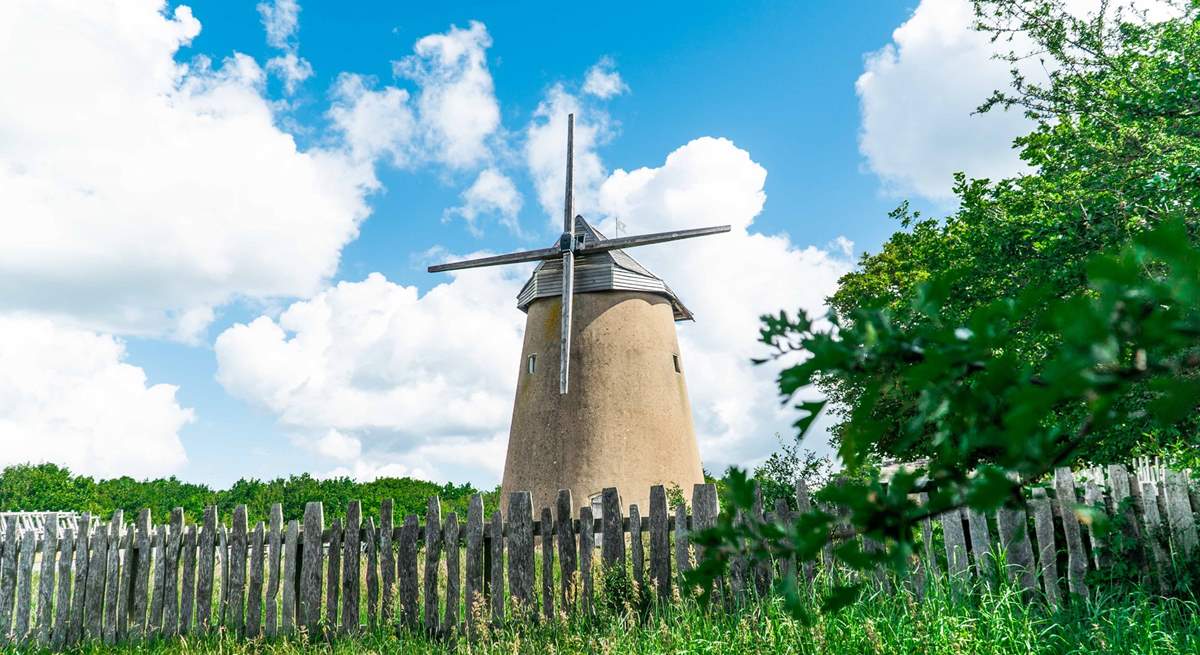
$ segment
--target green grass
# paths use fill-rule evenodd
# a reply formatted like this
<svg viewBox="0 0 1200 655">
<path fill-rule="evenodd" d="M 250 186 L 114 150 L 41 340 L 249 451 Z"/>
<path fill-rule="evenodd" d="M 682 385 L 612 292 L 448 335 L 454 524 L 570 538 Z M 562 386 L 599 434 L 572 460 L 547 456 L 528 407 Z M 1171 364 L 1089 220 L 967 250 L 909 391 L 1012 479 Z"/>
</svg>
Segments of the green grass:
<svg viewBox="0 0 1200 655">
<path fill-rule="evenodd" d="M 378 631 L 328 643 L 310 643 L 303 639 L 243 642 L 224 636 L 163 641 L 113 648 L 90 644 L 71 653 L 271 653 L 284 654 L 318 652 L 351 653 L 823 653 L 836 654 L 883 653 L 1110 653 L 1147 654 L 1200 653 L 1200 608 L 1195 601 L 1157 598 L 1137 591 L 1103 594 L 1094 600 L 1054 612 L 1037 602 L 1027 602 L 1010 586 L 991 592 L 983 590 L 971 600 L 958 601 L 937 589 L 921 602 L 908 593 L 867 595 L 838 613 L 820 614 L 809 626 L 789 616 L 775 600 L 750 603 L 745 609 L 705 611 L 689 601 L 641 614 L 630 608 L 603 612 L 593 620 L 565 620 L 534 627 L 488 630 L 474 643 L 428 639 L 418 634 Z"/>
</svg>

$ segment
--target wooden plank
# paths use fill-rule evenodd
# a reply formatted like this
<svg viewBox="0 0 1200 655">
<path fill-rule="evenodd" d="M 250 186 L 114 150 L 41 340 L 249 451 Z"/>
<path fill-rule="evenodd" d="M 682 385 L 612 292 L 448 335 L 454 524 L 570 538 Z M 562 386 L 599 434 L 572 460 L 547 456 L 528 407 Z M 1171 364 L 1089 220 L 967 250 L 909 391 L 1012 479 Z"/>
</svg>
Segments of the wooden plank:
<svg viewBox="0 0 1200 655">
<path fill-rule="evenodd" d="M 567 488 L 558 491 L 555 508 L 555 531 L 557 536 L 560 577 L 560 602 L 564 612 L 572 614 L 575 608 L 577 563 L 578 563 L 576 538 L 573 526 L 573 503 L 571 491 Z"/>
<path fill-rule="evenodd" d="M 544 619 L 548 622 L 554 619 L 554 586 L 553 582 L 554 570 L 554 536 L 555 528 L 550 507 L 544 507 L 541 512 L 540 519 L 540 532 L 542 552 L 541 597 L 542 610 Z M 633 505 L 634 510 L 635 514 L 637 506 Z"/>
<path fill-rule="evenodd" d="M 77 522 L 76 531 L 76 542 L 74 548 L 74 571 L 71 616 L 66 643 L 72 645 L 79 643 L 83 635 L 83 629 L 85 621 L 85 614 L 86 592 L 88 572 L 90 538 L 90 517 L 89 513 L 84 513 Z M 3 616 L 7 619 L 11 619 L 11 611 Z M 11 626 L 11 622 L 5 622 L 6 631 Z M 15 519 L 12 523 L 15 532 Z M 11 550 L 6 546 L 6 551 Z"/>
<path fill-rule="evenodd" d="M 298 556 L 299 552 L 300 530 L 299 522 L 294 519 L 288 521 L 284 536 L 283 555 L 282 595 L 281 599 L 280 634 L 287 636 L 295 633 L 297 613 L 296 609 L 297 601 L 297 594 L 296 583 L 299 566 Z"/>
<path fill-rule="evenodd" d="M 217 614 L 218 625 L 228 627 L 228 612 L 230 581 L 229 542 L 228 527 L 220 523 L 216 532 L 218 554 L 220 562 L 221 581 Z"/>
<path fill-rule="evenodd" d="M 34 561 L 36 552 L 37 532 L 33 529 L 28 529 L 22 534 L 18 554 L 18 582 L 16 606 L 16 611 L 13 630 L 15 642 L 23 644 L 31 641 L 30 624 L 33 591 Z M 103 592 L 104 579 L 100 579 L 99 591 Z M 102 552 L 101 567 L 106 557 Z M 99 624 L 97 624 L 97 636 L 99 636 Z"/>
<path fill-rule="evenodd" d="M 1087 558 L 1084 552 L 1080 527 L 1080 523 L 1074 510 L 1077 500 L 1074 479 L 1070 469 L 1061 467 L 1055 470 L 1055 487 L 1068 555 L 1068 586 L 1071 593 L 1084 597 L 1089 594 L 1085 581 L 1087 567 Z"/>
<path fill-rule="evenodd" d="M 674 544 L 675 562 L 677 575 L 682 576 L 691 569 L 690 548 L 689 550 L 690 539 L 689 535 L 687 509 L 685 505 L 680 504 L 675 507 L 675 540 Z M 764 577 L 769 588 L 771 578 L 770 564 L 768 560 L 765 564 Z"/>
<path fill-rule="evenodd" d="M 786 529 L 790 529 L 793 520 L 791 510 L 785 498 L 777 498 L 774 505 L 774 520 Z M 794 579 L 796 568 L 796 560 L 795 555 L 783 558 L 779 562 L 779 571 L 780 577 L 784 580 Z"/>
<path fill-rule="evenodd" d="M 942 526 L 947 562 L 947 572 L 956 589 L 961 589 L 963 583 L 969 580 L 970 571 L 966 541 L 962 523 L 962 515 L 960 510 L 956 508 L 942 514 L 939 518 Z"/>
<path fill-rule="evenodd" d="M 1043 488 L 1033 488 L 1030 509 L 1033 515 L 1037 543 L 1038 565 L 1047 602 L 1052 607 L 1058 606 L 1061 602 L 1060 584 L 1056 565 L 1057 551 L 1055 541 L 1055 533 L 1051 503 Z"/>
<path fill-rule="evenodd" d="M 459 543 L 460 528 L 456 512 L 450 512 L 446 518 L 444 540 L 446 555 L 446 601 L 443 628 L 444 634 L 453 635 L 458 628 L 460 617 L 460 565 L 461 553 Z"/>
<path fill-rule="evenodd" d="M 533 591 L 535 574 L 534 563 L 534 543 L 532 508 L 532 498 L 530 492 L 513 492 L 509 494 L 508 513 L 508 565 L 509 591 L 512 597 L 515 618 L 522 620 L 536 619 L 536 601 Z M 623 534 L 620 535 L 623 551 Z M 620 517 L 620 512 L 618 507 L 616 516 Z"/>
<path fill-rule="evenodd" d="M 268 579 L 264 603 L 265 607 L 265 635 L 269 638 L 275 637 L 278 633 L 279 624 L 278 607 L 281 584 L 281 560 L 283 552 L 283 520 L 282 507 L 280 503 L 276 503 L 271 506 L 269 517 L 267 540 L 268 544 L 268 558 L 267 567 Z"/>
<path fill-rule="evenodd" d="M 491 556 L 494 563 L 490 584 L 491 598 L 491 616 L 493 624 L 498 625 L 503 622 L 505 605 L 504 576 L 504 554 L 505 546 L 503 534 L 503 520 L 500 511 L 495 511 L 492 516 L 490 527 L 490 538 Z"/>
<path fill-rule="evenodd" d="M 197 553 L 198 534 L 196 525 L 188 524 L 185 530 L 182 542 L 182 582 L 180 598 L 180 611 L 179 632 L 186 635 L 192 632 L 196 613 Z"/>
<path fill-rule="evenodd" d="M 476 494 L 471 497 L 468 509 L 466 528 L 465 596 L 465 616 L 469 638 L 475 638 L 477 629 L 476 619 L 483 615 L 483 577 L 482 562 L 484 542 L 483 535 L 483 516 L 484 510 L 481 494 Z"/>
<path fill-rule="evenodd" d="M 393 615 L 393 601 L 396 591 L 396 563 L 393 543 L 394 517 L 393 500 L 389 498 L 381 501 L 380 524 L 380 540 L 379 551 L 381 582 L 381 606 L 380 611 L 383 623 L 391 626 Z"/>
<path fill-rule="evenodd" d="M 373 517 L 369 517 L 366 522 L 364 528 L 365 548 L 367 557 L 366 574 L 366 604 L 367 624 L 370 630 L 374 631 L 378 626 L 379 577 L 378 572 L 378 555 L 377 542 L 378 536 Z"/>
<path fill-rule="evenodd" d="M 6 522 L 2 558 L 0 562 L 0 644 L 12 643 L 12 628 L 13 614 L 16 596 L 18 536 L 19 531 L 17 517 L 9 516 Z"/>
<path fill-rule="evenodd" d="M 213 506 L 207 506 L 204 511 L 202 528 L 198 538 L 196 597 L 196 622 L 198 630 L 203 634 L 208 632 L 212 626 L 211 622 L 213 601 L 216 538 L 217 528 L 217 508 Z"/>
<path fill-rule="evenodd" d="M 999 542 L 1006 555 L 1006 573 L 1009 580 L 1019 585 L 1025 592 L 1027 599 L 1032 598 L 1037 589 L 1036 572 L 1032 547 L 1029 539 L 1026 513 L 1023 509 L 1006 507 L 1000 507 L 996 513 Z"/>
<path fill-rule="evenodd" d="M 802 479 L 798 479 L 795 485 L 795 495 L 797 511 L 797 515 L 807 513 L 812 510 L 812 504 L 809 491 L 806 482 Z M 805 579 L 811 583 L 815 577 L 815 566 L 812 561 L 806 560 L 800 568 Z M 693 503 L 693 512 L 695 512 L 695 507 Z M 795 515 L 791 518 L 795 520 Z"/>
<path fill-rule="evenodd" d="M 1185 560 L 1190 560 L 1197 548 L 1198 538 L 1195 522 L 1188 494 L 1187 483 L 1179 471 L 1165 471 L 1165 482 L 1167 517 L 1171 532 L 1171 540 L 1176 558 L 1181 556 Z"/>
<path fill-rule="evenodd" d="M 1154 482 L 1143 482 L 1140 498 L 1144 525 L 1144 535 L 1155 564 L 1155 578 L 1160 591 L 1164 592 L 1168 589 L 1167 578 L 1172 575 L 1172 565 L 1165 539 L 1166 533 L 1163 529 L 1162 520 L 1159 510 L 1157 486 Z"/>
<path fill-rule="evenodd" d="M 441 518 L 440 499 L 436 496 L 428 498 L 424 538 L 425 550 L 424 575 L 424 628 L 427 635 L 435 635 L 441 623 L 439 609 L 438 582 L 439 565 L 441 550 Z"/>
<path fill-rule="evenodd" d="M 1137 545 L 1122 552 L 1122 556 L 1132 558 L 1135 565 L 1147 572 L 1147 563 L 1143 551 L 1142 530 L 1136 515 L 1137 497 L 1134 493 L 1129 475 L 1124 466 L 1117 464 L 1107 466 L 1107 473 L 1109 496 L 1112 503 L 1112 513 L 1117 522 L 1126 542 Z"/>
<path fill-rule="evenodd" d="M 341 548 L 342 528 L 340 519 L 334 519 L 331 524 L 328 548 L 328 556 L 326 576 L 326 587 L 325 628 L 327 635 L 332 636 L 337 634 L 339 627 L 340 590 L 341 578 Z"/>
<path fill-rule="evenodd" d="M 924 556 L 922 562 L 925 586 L 929 587 L 940 574 L 940 568 L 937 558 L 934 540 L 932 520 L 926 516 L 920 523 L 923 551 Z M 916 494 L 915 500 L 918 505 L 923 507 L 928 504 L 928 493 L 923 492 Z"/>
<path fill-rule="evenodd" d="M 769 557 L 763 557 L 754 562 L 753 569 L 754 588 L 759 597 L 763 598 L 768 595 L 771 584 L 771 561 Z M 754 482 L 754 500 L 751 518 L 756 525 L 762 525 L 765 519 L 764 510 L 764 504 L 761 485 Z M 680 574 L 684 573 L 680 569 Z"/>
<path fill-rule="evenodd" d="M 171 512 L 166 548 L 164 584 L 163 632 L 168 636 L 173 636 L 179 634 L 179 596 L 178 592 L 179 556 L 181 552 L 184 521 L 183 508 L 176 507 Z"/>
<path fill-rule="evenodd" d="M 602 546 L 601 550 L 602 560 L 606 573 L 612 569 L 618 569 L 623 578 L 625 565 L 625 544 L 619 493 L 616 488 L 609 487 L 603 489 L 601 498 L 602 508 L 601 524 L 602 536 Z"/>
<path fill-rule="evenodd" d="M 110 645 L 116 643 L 118 610 L 120 563 L 120 552 L 123 523 L 123 510 L 117 509 L 111 519 L 107 536 L 108 542 L 108 553 L 106 561 L 107 572 L 105 582 L 105 596 L 103 602 L 104 623 L 103 638 L 105 643 Z"/>
<path fill-rule="evenodd" d="M 992 582 L 995 569 L 991 536 L 986 516 L 980 512 L 967 507 L 966 512 L 971 545 L 970 548 L 976 574 L 980 579 L 988 582 Z"/>
<path fill-rule="evenodd" d="M 265 527 L 262 521 L 258 521 L 250 537 L 249 573 L 246 608 L 245 633 L 247 637 L 256 638 L 261 634 L 263 611 L 263 600 Z M 185 581 L 186 579 L 186 557 L 185 559 Z M 187 591 L 185 587 L 185 596 Z"/>
<path fill-rule="evenodd" d="M 99 525 L 93 531 L 91 537 L 85 605 L 85 637 L 90 640 L 100 640 L 103 636 L 103 609 L 104 593 L 107 574 L 107 562 L 108 542 L 105 526 Z M 18 637 L 22 635 L 20 610 L 19 606 L 15 630 Z M 22 542 L 21 557 L 25 556 L 24 542 Z M 27 536 L 32 537 L 33 533 L 28 531 Z M 33 550 L 30 548 L 30 558 Z"/>
<path fill-rule="evenodd" d="M 1103 545 L 1101 536 L 1095 528 L 1094 522 L 1088 522 L 1086 527 L 1093 566 L 1098 569 L 1108 565 L 1107 549 Z M 1084 484 L 1084 504 L 1103 514 L 1108 514 L 1102 491 L 1094 479 L 1087 479 Z"/>
<path fill-rule="evenodd" d="M 659 598 L 665 601 L 671 597 L 671 566 L 666 493 L 663 485 L 655 485 L 651 487 L 649 501 L 649 533 L 650 580 Z"/>
<path fill-rule="evenodd" d="M 693 529 L 698 531 L 713 527 L 719 514 L 719 502 L 714 484 L 694 484 L 693 489 L 692 500 L 693 522 Z M 704 557 L 703 549 L 698 547 L 696 554 L 697 561 L 702 561 Z M 718 581 L 718 590 L 722 583 Z M 665 496 L 662 502 L 665 506 Z M 712 589 L 704 591 L 712 592 Z"/>
<path fill-rule="evenodd" d="M 120 565 L 118 610 L 116 635 L 118 641 L 125 641 L 129 634 L 129 618 L 132 611 L 133 575 L 136 569 L 135 535 L 132 529 L 123 530 L 121 563 Z"/>
<path fill-rule="evenodd" d="M 228 607 L 225 624 L 230 633 L 240 638 L 245 637 L 245 601 L 248 541 L 248 520 L 247 509 L 244 504 L 238 504 L 233 511 L 229 542 L 230 546 L 229 553 L 230 562 L 229 569 L 229 591 L 227 597 Z"/>
<path fill-rule="evenodd" d="M 592 575 L 595 540 L 594 524 L 591 506 L 580 507 L 579 516 L 579 547 L 578 556 L 580 587 L 580 603 L 584 614 L 590 616 L 593 611 L 593 575 Z"/>
<path fill-rule="evenodd" d="M 58 544 L 58 513 L 50 512 L 43 517 L 43 533 L 38 591 L 37 614 L 37 640 L 40 645 L 45 646 L 49 644 L 51 636 L 53 612 L 53 597 L 55 589 L 56 571 L 56 560 Z"/>
<path fill-rule="evenodd" d="M 630 562 L 633 582 L 639 593 L 645 591 L 645 555 L 641 525 L 641 518 L 639 509 L 636 504 L 630 504 L 629 509 L 629 524 Z"/>
<path fill-rule="evenodd" d="M 67 527 L 63 532 L 59 541 L 61 549 L 59 555 L 57 577 L 57 592 L 54 610 L 55 615 L 50 645 L 51 651 L 61 651 L 66 643 L 70 621 L 72 581 L 72 564 L 74 552 L 75 534 L 73 527 Z"/>
<path fill-rule="evenodd" d="M 298 623 L 304 626 L 310 636 L 316 636 L 320 620 L 320 612 L 322 589 L 322 534 L 324 530 L 323 502 L 319 501 L 311 501 L 306 503 L 303 519 L 303 545 L 298 596 Z"/>
<path fill-rule="evenodd" d="M 343 537 L 342 606 L 341 628 L 343 634 L 357 633 L 360 628 L 359 604 L 360 599 L 361 561 L 360 535 L 361 523 L 361 501 L 354 500 L 349 502 L 346 513 Z"/>
<path fill-rule="evenodd" d="M 419 535 L 419 521 L 416 515 L 410 514 L 405 516 L 405 524 L 401 527 L 397 556 L 397 571 L 401 610 L 403 622 L 410 628 L 415 628 L 420 622 L 418 599 L 418 577 L 417 546 Z"/>
</svg>

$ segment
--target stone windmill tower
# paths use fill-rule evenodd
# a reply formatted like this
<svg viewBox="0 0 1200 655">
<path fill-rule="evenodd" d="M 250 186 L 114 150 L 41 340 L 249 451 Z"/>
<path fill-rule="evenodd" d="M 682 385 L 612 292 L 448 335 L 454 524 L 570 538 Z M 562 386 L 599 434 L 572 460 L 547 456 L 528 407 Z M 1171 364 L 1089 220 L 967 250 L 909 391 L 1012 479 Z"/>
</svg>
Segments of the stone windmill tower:
<svg viewBox="0 0 1200 655">
<path fill-rule="evenodd" d="M 690 489 L 692 484 L 704 482 L 674 322 L 694 318 L 668 285 L 624 252 L 626 248 L 727 232 L 729 225 L 607 239 L 573 210 L 573 114 L 568 119 L 566 190 L 563 233 L 556 244 L 547 248 L 432 266 L 427 270 L 434 272 L 533 261 L 540 262 L 517 297 L 517 306 L 528 314 L 502 486 L 502 500 L 512 491 L 531 491 L 535 508 L 553 506 L 559 489 L 570 489 L 575 503 L 588 502 L 598 506 L 601 489 L 615 485 L 625 501 L 646 510 L 650 486 L 660 484 Z"/>
</svg>

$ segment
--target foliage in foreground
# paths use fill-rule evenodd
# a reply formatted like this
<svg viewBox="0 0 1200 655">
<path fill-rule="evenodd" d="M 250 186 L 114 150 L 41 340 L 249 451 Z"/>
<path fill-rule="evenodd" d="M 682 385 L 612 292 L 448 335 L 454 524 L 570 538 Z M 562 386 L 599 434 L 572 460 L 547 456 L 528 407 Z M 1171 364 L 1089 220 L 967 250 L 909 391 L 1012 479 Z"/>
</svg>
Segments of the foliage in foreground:
<svg viewBox="0 0 1200 655">
<path fill-rule="evenodd" d="M 1166 654 L 1200 652 L 1200 624 L 1195 601 L 1157 599 L 1138 593 L 1108 596 L 1055 613 L 1047 612 L 1040 603 L 1028 603 L 1010 586 L 969 601 L 956 601 L 938 590 L 920 602 L 907 593 L 866 597 L 836 613 L 822 613 L 814 604 L 809 607 L 816 619 L 810 624 L 797 621 L 778 599 L 752 603 L 744 609 L 706 612 L 693 602 L 682 602 L 640 616 L 631 609 L 605 613 L 592 621 L 576 620 L 520 629 L 508 628 L 488 632 L 476 643 L 431 640 L 419 634 L 377 631 L 357 637 L 341 637 L 328 644 L 292 640 L 241 642 L 230 637 L 164 642 L 113 649 L 91 645 L 74 653 L 270 653 L 283 655 L 318 651 L 340 653 L 780 653 L 845 654 L 878 653 L 1038 653 L 1073 654 L 1080 653 Z"/>
<path fill-rule="evenodd" d="M 223 516 L 228 516 L 236 505 L 246 503 L 250 522 L 267 521 L 272 503 L 282 503 L 284 520 L 301 519 L 307 501 L 323 501 L 326 518 L 342 517 L 350 500 L 362 500 L 363 516 L 378 516 L 381 500 L 394 499 L 394 512 L 399 517 L 409 514 L 424 515 L 430 496 L 439 495 L 445 512 L 456 511 L 465 516 L 470 497 L 480 491 L 467 484 L 440 484 L 409 478 L 380 478 L 363 484 L 346 477 L 317 479 L 307 473 L 272 480 L 240 479 L 227 489 L 215 490 L 206 485 L 184 482 L 173 477 L 139 481 L 127 476 L 111 479 L 99 479 L 73 474 L 66 468 L 47 463 L 8 466 L 0 474 L 0 511 L 86 511 L 107 519 L 116 509 L 124 510 L 127 520 L 142 508 L 150 508 L 155 521 L 165 520 L 173 508 L 182 507 L 188 520 L 194 522 L 200 520 L 205 506 L 216 505 Z M 484 494 L 485 510 L 489 512 L 496 508 L 499 492 L 497 488 Z"/>
</svg>

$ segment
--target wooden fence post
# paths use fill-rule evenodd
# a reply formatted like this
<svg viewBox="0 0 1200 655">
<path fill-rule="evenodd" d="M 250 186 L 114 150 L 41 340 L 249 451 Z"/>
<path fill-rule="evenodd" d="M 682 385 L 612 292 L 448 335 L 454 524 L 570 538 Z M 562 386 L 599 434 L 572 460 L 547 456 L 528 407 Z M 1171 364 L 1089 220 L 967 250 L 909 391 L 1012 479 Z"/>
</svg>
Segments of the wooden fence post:
<svg viewBox="0 0 1200 655">
<path fill-rule="evenodd" d="M 444 544 L 446 555 L 446 572 L 447 570 L 445 613 L 443 628 L 443 632 L 448 635 L 453 635 L 457 630 L 459 625 L 460 581 L 460 529 L 457 512 L 450 512 L 445 521 Z"/>
<path fill-rule="evenodd" d="M 245 601 L 248 541 L 248 515 L 246 505 L 240 504 L 234 507 L 230 536 L 230 551 L 228 612 L 226 618 L 226 624 L 232 634 L 240 638 L 245 636 Z"/>
<path fill-rule="evenodd" d="M 12 626 L 14 605 L 16 597 L 17 568 L 18 528 L 16 516 L 8 516 L 6 525 L 2 557 L 0 561 L 0 643 L 7 644 L 13 642 Z"/>
<path fill-rule="evenodd" d="M 554 587 L 553 583 L 554 567 L 554 537 L 555 527 L 553 522 L 552 513 L 548 506 L 541 509 L 540 524 L 542 543 L 542 593 L 541 597 L 543 616 L 547 622 L 553 620 L 554 614 Z"/>
<path fill-rule="evenodd" d="M 273 639 L 278 633 L 278 597 L 281 585 L 281 572 L 283 516 L 281 503 L 276 503 L 271 506 L 268 527 L 268 578 L 265 602 L 265 612 L 266 636 Z"/>
<path fill-rule="evenodd" d="M 1026 515 L 1025 510 L 1001 506 L 997 511 L 997 523 L 999 534 L 999 541 L 1006 554 L 1006 570 L 1008 579 L 1020 585 L 1025 590 L 1026 598 L 1031 598 L 1037 588 L 1032 547 L 1029 540 Z"/>
<path fill-rule="evenodd" d="M 636 504 L 629 504 L 630 561 L 633 581 L 640 594 L 645 592 L 645 556 L 642 536 L 640 511 Z"/>
<path fill-rule="evenodd" d="M 217 521 L 217 507 L 208 505 L 204 511 L 202 528 L 199 534 L 199 540 L 197 560 L 196 605 L 197 626 L 201 634 L 207 634 L 212 627 L 211 623 L 213 599 Z M 147 524 L 149 519 L 147 514 Z"/>
<path fill-rule="evenodd" d="M 612 580 L 611 575 L 625 576 L 625 545 L 622 515 L 618 490 L 612 487 L 602 489 L 602 560 L 607 580 Z"/>
<path fill-rule="evenodd" d="M 340 519 L 335 518 L 331 523 L 328 550 L 328 560 L 326 564 L 326 601 L 325 612 L 326 620 L 325 629 L 327 636 L 331 638 L 339 633 L 339 618 L 341 571 L 342 528 Z"/>
<path fill-rule="evenodd" d="M 382 501 L 380 511 L 379 550 L 381 581 L 381 616 L 384 624 L 390 626 L 392 621 L 393 613 L 393 601 L 396 590 L 396 562 L 393 544 L 394 516 L 393 499 L 388 498 Z"/>
<path fill-rule="evenodd" d="M 93 530 L 90 542 L 90 547 L 85 608 L 85 634 L 88 640 L 98 640 L 102 639 L 104 593 L 107 574 L 107 561 L 108 541 L 105 527 L 99 524 Z M 21 618 L 20 606 L 18 612 L 15 630 L 18 638 L 23 638 L 24 634 Z M 24 558 L 26 553 L 23 541 L 20 556 Z M 30 530 L 26 535 L 31 541 L 34 535 Z M 29 548 L 29 556 L 31 561 L 33 548 Z M 24 569 L 23 563 L 19 568 Z"/>
<path fill-rule="evenodd" d="M 179 632 L 183 634 L 189 634 L 192 630 L 195 611 L 197 552 L 197 527 L 193 524 L 189 524 L 186 528 L 182 542 L 182 582 Z"/>
<path fill-rule="evenodd" d="M 179 558 L 182 548 L 182 539 L 184 520 L 183 508 L 176 507 L 171 511 L 169 527 L 165 541 L 166 557 L 161 561 L 165 562 L 164 587 L 163 633 L 168 636 L 176 636 L 179 632 L 179 596 L 178 592 Z"/>
<path fill-rule="evenodd" d="M 295 631 L 297 614 L 296 608 L 297 600 L 296 582 L 299 566 L 298 558 L 299 552 L 300 527 L 297 520 L 293 519 L 288 521 L 284 541 L 281 612 L 280 631 L 285 636 L 291 635 Z"/>
<path fill-rule="evenodd" d="M 1073 508 L 1077 502 L 1074 478 L 1069 468 L 1061 467 L 1055 470 L 1055 486 L 1068 554 L 1068 585 L 1071 593 L 1084 597 L 1088 596 L 1088 590 L 1084 579 L 1087 571 L 1087 559 L 1083 551 L 1080 524 Z"/>
<path fill-rule="evenodd" d="M 579 570 L 581 585 L 580 593 L 582 610 L 584 614 L 590 616 L 593 611 L 593 582 L 592 567 L 594 555 L 595 530 L 591 505 L 580 507 L 579 514 Z"/>
<path fill-rule="evenodd" d="M 50 645 L 51 650 L 56 651 L 62 650 L 66 642 L 70 620 L 71 598 L 71 577 L 75 538 L 73 528 L 67 527 L 64 531 L 59 541 L 61 550 L 59 555 L 57 577 L 57 593 L 54 610 L 55 617 Z"/>
<path fill-rule="evenodd" d="M 1197 547 L 1198 537 L 1193 514 L 1193 509 L 1190 505 L 1187 483 L 1179 471 L 1167 471 L 1165 483 L 1167 514 L 1168 521 L 1171 528 L 1171 539 L 1175 549 L 1176 556 L 1181 556 L 1185 559 L 1190 559 Z"/>
<path fill-rule="evenodd" d="M 251 638 L 256 638 L 261 634 L 262 618 L 264 567 L 264 552 L 265 530 L 263 522 L 259 520 L 251 534 L 249 546 L 250 550 L 248 586 L 246 608 L 246 634 Z M 193 532 L 189 531 L 188 536 L 192 536 Z"/>
<path fill-rule="evenodd" d="M 555 508 L 556 518 L 555 526 L 558 545 L 558 554 L 560 569 L 561 604 L 564 611 L 570 614 L 575 610 L 577 558 L 577 545 L 573 521 L 574 507 L 571 491 L 566 488 L 558 491 Z"/>
<path fill-rule="evenodd" d="M 1145 525 L 1144 535 L 1156 564 L 1155 578 L 1161 592 L 1168 590 L 1167 577 L 1170 573 L 1171 564 L 1167 549 L 1163 546 L 1164 536 L 1158 502 L 1156 485 L 1152 482 L 1143 482 L 1142 487 L 1141 501 L 1143 518 Z"/>
<path fill-rule="evenodd" d="M 367 624 L 372 631 L 376 629 L 378 625 L 379 582 L 378 577 L 378 533 L 372 516 L 368 518 L 364 525 L 364 533 L 366 556 L 366 600 Z"/>
<path fill-rule="evenodd" d="M 43 520 L 44 525 L 38 594 L 38 607 L 37 622 L 38 644 L 44 646 L 49 645 L 51 634 L 53 613 L 52 609 L 56 575 L 56 559 L 58 544 L 58 513 L 51 512 L 46 514 Z"/>
<path fill-rule="evenodd" d="M 650 578 L 660 600 L 668 600 L 671 596 L 671 586 L 672 580 L 671 569 L 670 538 L 668 528 L 667 500 L 664 485 L 653 485 L 650 490 L 649 502 L 650 510 L 649 518 L 650 540 Z"/>
<path fill-rule="evenodd" d="M 531 493 L 527 492 L 510 492 L 508 507 L 508 566 L 509 588 L 513 601 L 515 619 L 525 621 L 536 620 L 537 614 L 536 599 L 533 592 L 533 585 L 535 576 L 534 563 L 534 542 Z"/>
<path fill-rule="evenodd" d="M 419 521 L 416 515 L 410 514 L 405 517 L 405 522 L 401 530 L 398 548 L 398 583 L 400 588 L 401 604 L 404 623 L 410 628 L 416 628 L 420 623 L 418 603 L 418 582 L 417 545 L 419 533 Z"/>
<path fill-rule="evenodd" d="M 942 525 L 947 561 L 947 571 L 953 591 L 959 594 L 970 577 L 965 537 L 963 530 L 960 510 L 956 508 L 942 514 L 940 518 Z"/>
<path fill-rule="evenodd" d="M 483 607 L 482 597 L 483 581 L 482 561 L 483 553 L 483 503 L 481 494 L 473 494 L 469 503 L 466 528 L 465 600 L 465 607 L 468 636 L 473 639 L 476 634 L 476 621 L 482 617 Z"/>
<path fill-rule="evenodd" d="M 719 513 L 719 501 L 717 497 L 715 485 L 709 484 L 694 484 L 692 498 L 693 522 L 693 529 L 698 531 L 713 527 Z M 696 557 L 698 561 L 704 560 L 705 555 L 702 548 L 697 548 Z M 721 589 L 722 583 L 718 578 L 718 594 L 722 593 Z M 665 506 L 665 496 L 663 501 Z"/>
<path fill-rule="evenodd" d="M 361 501 L 354 500 L 349 503 L 346 513 L 343 542 L 342 609 L 342 630 L 344 634 L 357 633 L 360 629 L 359 605 L 360 593 L 361 561 L 360 535 L 361 525 Z"/>
<path fill-rule="evenodd" d="M 84 512 L 77 522 L 74 555 L 75 561 L 71 615 L 66 642 L 70 645 L 78 644 L 82 636 L 85 614 L 87 570 L 90 559 L 89 555 L 90 533 L 90 515 Z M 8 635 L 11 625 L 11 605 L 7 605 L 9 611 L 3 612 L 4 632 Z M 5 561 L 7 566 L 8 554 L 12 548 L 5 546 Z M 11 525 L 15 533 L 15 520 L 11 520 Z"/>
<path fill-rule="evenodd" d="M 1055 544 L 1053 516 L 1049 500 L 1044 489 L 1039 487 L 1033 489 L 1030 505 L 1033 514 L 1038 547 L 1038 564 L 1047 601 L 1050 606 L 1055 607 L 1061 603 L 1061 596 L 1056 564 L 1057 553 Z"/>
<path fill-rule="evenodd" d="M 441 622 L 439 608 L 438 585 L 439 563 L 441 552 L 441 510 L 439 497 L 433 496 L 428 499 L 427 506 L 425 532 L 424 600 L 424 627 L 427 635 L 436 635 Z"/>
<path fill-rule="evenodd" d="M 322 536 L 324 529 L 323 502 L 319 501 L 311 501 L 306 503 L 303 519 L 303 544 L 298 601 L 298 623 L 304 626 L 310 638 L 316 637 L 320 619 L 322 584 L 322 559 L 323 553 Z"/>
<path fill-rule="evenodd" d="M 500 625 L 504 619 L 505 596 L 504 583 L 504 540 L 503 519 L 501 514 L 498 510 L 493 513 L 490 526 L 490 540 L 492 559 L 494 563 L 492 570 L 491 589 L 491 599 L 492 621 L 494 625 Z"/>
<path fill-rule="evenodd" d="M 674 548 L 676 573 L 681 579 L 684 574 L 691 569 L 691 562 L 689 546 L 690 540 L 689 533 L 687 509 L 685 505 L 681 503 L 675 507 L 675 528 L 674 532 L 675 538 Z M 771 577 L 770 562 L 766 562 L 763 574 L 769 587 Z"/>
<path fill-rule="evenodd" d="M 32 529 L 28 529 L 22 534 L 18 555 L 18 580 L 16 613 L 14 629 L 15 641 L 23 645 L 33 641 L 30 629 L 31 608 L 33 588 L 32 581 L 34 573 L 34 563 L 37 539 L 37 532 Z M 104 580 L 103 575 L 100 580 L 99 590 L 102 601 Z M 101 569 L 106 559 L 106 549 L 101 555 Z M 100 623 L 96 622 L 96 636 L 100 637 Z"/>
</svg>

